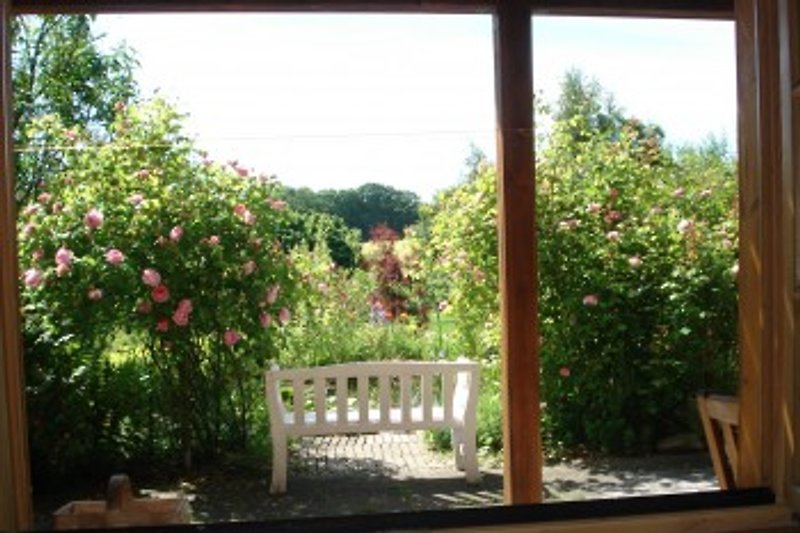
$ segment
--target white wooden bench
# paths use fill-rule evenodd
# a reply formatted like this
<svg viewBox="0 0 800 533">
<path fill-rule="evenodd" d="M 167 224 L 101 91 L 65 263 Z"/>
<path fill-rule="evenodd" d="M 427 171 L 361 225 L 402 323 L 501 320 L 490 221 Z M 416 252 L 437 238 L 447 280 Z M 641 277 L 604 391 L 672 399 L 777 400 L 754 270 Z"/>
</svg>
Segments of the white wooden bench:
<svg viewBox="0 0 800 533">
<path fill-rule="evenodd" d="M 289 437 L 374 433 L 385 431 L 407 431 L 427 429 L 451 429 L 456 467 L 465 472 L 468 481 L 473 482 L 479 479 L 476 451 L 476 412 L 479 382 L 479 364 L 463 360 L 454 362 L 422 362 L 416 361 L 364 362 L 298 369 L 273 369 L 265 373 L 267 402 L 269 408 L 273 456 L 271 494 L 285 492 L 287 479 L 287 441 Z"/>
</svg>

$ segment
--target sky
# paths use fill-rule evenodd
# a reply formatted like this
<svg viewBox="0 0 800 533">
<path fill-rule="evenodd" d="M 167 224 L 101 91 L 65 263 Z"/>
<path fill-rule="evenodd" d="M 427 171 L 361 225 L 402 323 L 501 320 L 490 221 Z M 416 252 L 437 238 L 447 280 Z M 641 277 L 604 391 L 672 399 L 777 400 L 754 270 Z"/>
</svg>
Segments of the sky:
<svg viewBox="0 0 800 533">
<path fill-rule="evenodd" d="M 274 174 L 286 185 L 316 189 L 354 187 L 367 182 L 377 182 L 417 192 L 425 201 L 431 199 L 435 191 L 459 183 L 466 171 L 465 162 L 474 145 L 493 159 L 495 152 L 495 112 L 491 16 L 485 15 L 196 14 L 188 15 L 99 15 L 96 26 L 108 46 L 123 41 L 136 50 L 140 65 L 137 78 L 145 96 L 162 95 L 187 114 L 187 131 L 212 157 L 222 161 L 235 160 L 256 171 Z M 627 112 L 662 126 L 671 144 L 700 143 L 710 135 L 726 138 L 735 147 L 736 106 L 734 28 L 729 22 L 534 17 L 534 86 L 545 100 L 555 100 L 563 73 L 573 67 L 598 80 Z"/>
</svg>

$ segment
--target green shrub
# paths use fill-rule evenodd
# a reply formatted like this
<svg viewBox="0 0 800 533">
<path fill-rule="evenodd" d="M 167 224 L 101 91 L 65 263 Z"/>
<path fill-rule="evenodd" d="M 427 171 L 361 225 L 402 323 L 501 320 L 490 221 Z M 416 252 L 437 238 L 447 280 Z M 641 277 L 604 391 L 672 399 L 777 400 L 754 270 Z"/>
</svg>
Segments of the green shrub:
<svg viewBox="0 0 800 533">
<path fill-rule="evenodd" d="M 111 139 L 99 145 L 79 131 L 64 129 L 53 116 L 35 122 L 33 138 L 55 139 L 66 148 L 62 153 L 62 171 L 49 181 L 33 203 L 22 209 L 19 222 L 21 267 L 24 273 L 22 296 L 29 352 L 43 346 L 44 367 L 61 368 L 53 359 L 65 356 L 70 362 L 64 372 L 86 368 L 88 384 L 101 380 L 98 371 L 116 375 L 115 379 L 154 380 L 159 397 L 149 400 L 144 393 L 131 395 L 143 402 L 156 401 L 160 427 L 168 428 L 170 444 L 178 443 L 188 464 L 193 454 L 214 455 L 226 446 L 246 447 L 255 405 L 262 402 L 259 373 L 290 320 L 294 306 L 297 275 L 279 239 L 289 216 L 284 203 L 276 198 L 280 187 L 271 178 L 252 175 L 237 163 L 219 164 L 205 160 L 182 134 L 180 117 L 166 103 L 155 101 L 145 105 L 119 109 Z M 134 339 L 148 363 L 136 373 L 113 356 L 124 336 Z M 95 389 L 85 394 L 81 404 L 91 408 L 98 402 L 111 400 Z M 132 426 L 124 440 L 136 441 L 138 428 Z M 135 442 L 115 443 L 112 447 L 137 446 Z M 95 416 L 112 416 L 110 409 Z"/>
<path fill-rule="evenodd" d="M 689 400 L 698 388 L 732 389 L 736 378 L 736 165 L 719 144 L 676 150 L 666 148 L 659 129 L 628 118 L 612 106 L 580 105 L 579 98 L 600 98 L 595 88 L 572 87 L 569 109 L 561 109 L 548 132 L 540 139 L 536 162 L 541 386 L 544 437 L 551 448 L 578 448 L 629 453 L 652 450 L 660 438 L 694 428 L 694 409 Z M 474 158 L 474 167 L 464 183 L 439 195 L 422 220 L 427 233 L 428 280 L 448 302 L 445 315 L 454 321 L 459 349 L 493 369 L 499 348 L 498 278 L 496 215 L 496 173 L 484 158 Z M 500 432 L 498 385 L 490 375 L 483 384 L 480 440 L 495 448 Z"/>
</svg>

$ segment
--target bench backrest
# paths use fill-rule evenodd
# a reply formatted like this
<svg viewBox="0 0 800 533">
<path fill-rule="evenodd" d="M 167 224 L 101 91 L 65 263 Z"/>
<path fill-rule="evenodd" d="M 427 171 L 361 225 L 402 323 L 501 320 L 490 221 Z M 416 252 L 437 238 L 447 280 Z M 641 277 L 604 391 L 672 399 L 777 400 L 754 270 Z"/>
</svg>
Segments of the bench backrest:
<svg viewBox="0 0 800 533">
<path fill-rule="evenodd" d="M 266 391 L 272 425 L 280 424 L 289 435 L 304 435 L 423 429 L 470 424 L 474 425 L 479 381 L 479 364 L 459 359 L 455 362 L 421 362 L 415 361 L 363 362 L 297 369 L 274 369 L 266 372 Z"/>
</svg>

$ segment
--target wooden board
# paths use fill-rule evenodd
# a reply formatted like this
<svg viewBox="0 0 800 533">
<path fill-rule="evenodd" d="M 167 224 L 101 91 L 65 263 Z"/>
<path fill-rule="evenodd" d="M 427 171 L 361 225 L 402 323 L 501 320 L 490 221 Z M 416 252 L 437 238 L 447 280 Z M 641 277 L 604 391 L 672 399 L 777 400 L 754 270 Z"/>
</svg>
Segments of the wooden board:
<svg viewBox="0 0 800 533">
<path fill-rule="evenodd" d="M 533 105 L 531 11 L 526 1 L 507 1 L 499 8 L 494 20 L 496 94 L 498 125 L 497 139 L 499 260 L 501 307 L 501 351 L 502 355 L 504 430 L 504 492 L 506 504 L 535 503 L 542 500 L 542 456 L 540 434 L 538 336 L 537 318 L 538 314 L 533 147 Z"/>
<path fill-rule="evenodd" d="M 0 174 L 1 183 L 0 192 L 0 297 L 2 304 L 0 315 L 0 440 L 0 492 L 3 496 L 0 505 L 0 529 L 27 528 L 31 523 L 32 511 L 31 507 L 28 453 L 22 358 L 21 354 L 16 236 L 16 208 L 14 196 L 14 168 L 10 124 L 11 108 L 10 104 L 9 31 L 8 23 L 10 10 L 8 1 L 1 1 L 0 6 L 0 56 L 2 63 L 0 70 Z"/>
<path fill-rule="evenodd" d="M 68 2 L 63 0 L 18 0 L 13 3 L 16 13 L 133 13 L 166 12 L 241 11 L 296 11 L 383 12 L 491 12 L 506 0 L 390 0 L 384 1 L 360 0 L 238 0 L 227 2 L 216 0 L 73 0 Z M 527 5 L 537 13 L 564 15 L 675 17 L 712 19 L 733 19 L 734 0 L 651 0 L 646 2 L 631 0 L 527 0 Z"/>
<path fill-rule="evenodd" d="M 479 527 L 439 530 L 443 533 L 639 533 L 646 532 L 669 533 L 713 533 L 722 532 L 771 531 L 771 528 L 778 528 L 774 533 L 798 532 L 792 529 L 791 513 L 786 507 L 766 506 L 766 507 L 671 513 L 632 517 L 563 521 L 547 523 Z"/>
</svg>

